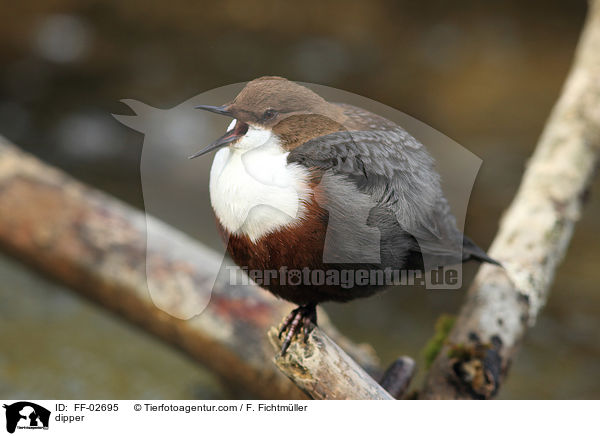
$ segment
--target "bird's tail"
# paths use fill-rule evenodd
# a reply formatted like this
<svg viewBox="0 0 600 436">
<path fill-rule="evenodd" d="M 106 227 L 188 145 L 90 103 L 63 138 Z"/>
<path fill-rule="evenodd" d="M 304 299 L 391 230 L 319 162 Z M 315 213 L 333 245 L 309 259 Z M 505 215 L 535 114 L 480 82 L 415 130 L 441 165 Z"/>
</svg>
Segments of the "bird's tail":
<svg viewBox="0 0 600 436">
<path fill-rule="evenodd" d="M 501 263 L 488 256 L 485 251 L 478 246 L 468 237 L 464 235 L 463 244 L 463 261 L 471 260 L 475 260 L 480 262 L 484 262 L 488 263 L 502 267 Z"/>
</svg>

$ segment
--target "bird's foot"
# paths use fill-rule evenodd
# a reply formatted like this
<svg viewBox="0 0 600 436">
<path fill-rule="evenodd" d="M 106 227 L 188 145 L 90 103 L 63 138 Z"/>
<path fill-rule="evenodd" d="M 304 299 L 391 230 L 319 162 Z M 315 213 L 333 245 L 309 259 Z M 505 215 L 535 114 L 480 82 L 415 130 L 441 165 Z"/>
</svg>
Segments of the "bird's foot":
<svg viewBox="0 0 600 436">
<path fill-rule="evenodd" d="M 281 350 L 281 354 L 284 355 L 290 344 L 293 338 L 301 332 L 304 336 L 304 340 L 305 344 L 308 339 L 309 334 L 314 326 L 316 326 L 317 319 L 316 306 L 315 304 L 308 304 L 296 308 L 286 317 L 279 331 L 278 335 L 281 340 L 283 333 L 287 331 Z"/>
</svg>

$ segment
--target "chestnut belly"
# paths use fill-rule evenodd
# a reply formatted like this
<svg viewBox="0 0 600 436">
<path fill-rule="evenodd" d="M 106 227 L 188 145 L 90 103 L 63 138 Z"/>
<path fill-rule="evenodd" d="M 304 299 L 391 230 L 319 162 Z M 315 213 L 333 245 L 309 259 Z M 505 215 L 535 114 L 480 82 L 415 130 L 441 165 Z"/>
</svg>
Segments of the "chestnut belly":
<svg viewBox="0 0 600 436">
<path fill-rule="evenodd" d="M 305 225 L 300 228 L 287 228 L 268 234 L 253 243 L 246 235 L 232 235 L 222 232 L 226 240 L 228 253 L 236 264 L 246 270 L 251 279 L 276 296 L 300 305 L 330 301 L 345 301 L 369 296 L 385 287 L 381 285 L 382 276 L 374 277 L 375 271 L 381 272 L 381 265 L 363 264 L 345 264 L 323 263 L 323 253 L 326 230 L 326 226 L 317 225 L 309 226 Z"/>
</svg>

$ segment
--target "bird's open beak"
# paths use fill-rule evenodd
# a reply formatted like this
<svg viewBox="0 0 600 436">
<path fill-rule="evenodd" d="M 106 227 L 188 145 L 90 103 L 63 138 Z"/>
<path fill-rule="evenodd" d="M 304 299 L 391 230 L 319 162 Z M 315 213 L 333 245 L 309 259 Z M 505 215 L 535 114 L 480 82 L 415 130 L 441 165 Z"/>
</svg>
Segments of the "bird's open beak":
<svg viewBox="0 0 600 436">
<path fill-rule="evenodd" d="M 223 136 L 219 138 L 211 144 L 188 158 L 191 159 L 198 157 L 229 144 L 235 141 L 245 135 L 248 129 L 248 125 L 238 120 L 232 130 L 227 131 Z M 233 117 L 233 114 L 228 110 L 227 106 L 217 106 L 199 105 L 194 108 L 205 110 L 222 115 Z"/>
<path fill-rule="evenodd" d="M 235 129 L 225 133 L 224 135 L 209 145 L 193 155 L 188 158 L 191 159 L 201 156 L 212 151 L 222 147 L 234 141 L 244 135 L 239 135 L 235 134 Z"/>
</svg>

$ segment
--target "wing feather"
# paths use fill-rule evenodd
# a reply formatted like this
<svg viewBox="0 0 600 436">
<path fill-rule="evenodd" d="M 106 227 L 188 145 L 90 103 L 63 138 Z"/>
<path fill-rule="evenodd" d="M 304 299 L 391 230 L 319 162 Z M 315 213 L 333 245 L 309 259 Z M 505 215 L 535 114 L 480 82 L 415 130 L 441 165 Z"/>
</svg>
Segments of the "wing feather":
<svg viewBox="0 0 600 436">
<path fill-rule="evenodd" d="M 402 128 L 386 122 L 382 129 L 374 130 L 348 130 L 333 133 L 310 140 L 290 152 L 287 162 L 294 162 L 308 167 L 343 176 L 353 183 L 358 192 L 369 195 L 378 209 L 373 216 L 391 216 L 401 229 L 413 237 L 419 243 L 411 249 L 432 256 L 450 257 L 459 262 L 462 260 L 462 234 L 456 227 L 456 223 L 441 188 L 439 175 L 434 167 L 434 161 L 423 145 Z"/>
</svg>

